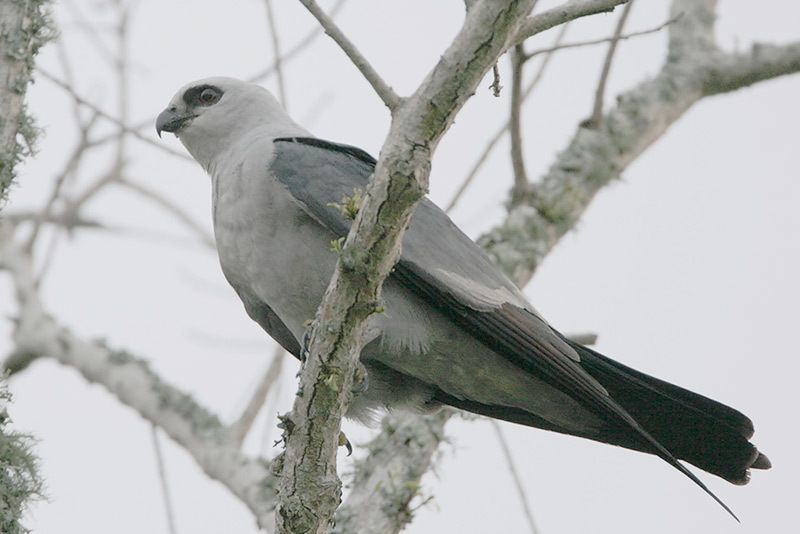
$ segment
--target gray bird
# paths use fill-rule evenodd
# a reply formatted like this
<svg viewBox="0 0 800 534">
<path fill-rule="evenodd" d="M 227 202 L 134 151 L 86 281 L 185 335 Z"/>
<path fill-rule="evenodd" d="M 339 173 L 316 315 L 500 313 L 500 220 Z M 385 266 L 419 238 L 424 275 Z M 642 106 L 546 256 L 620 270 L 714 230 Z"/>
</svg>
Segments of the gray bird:
<svg viewBox="0 0 800 534">
<path fill-rule="evenodd" d="M 361 359 L 368 373 L 368 388 L 353 399 L 347 417 L 369 422 L 381 408 L 405 408 L 428 413 L 444 404 L 495 418 L 617 445 L 659 456 L 694 481 L 730 512 L 678 458 L 738 485 L 749 482 L 749 468 L 768 469 L 771 462 L 748 441 L 754 431 L 750 419 L 730 407 L 625 366 L 564 337 L 541 317 L 521 292 L 463 232 L 430 199 L 420 201 L 403 241 L 402 256 L 383 288 L 385 313 L 372 315 Z M 290 353 L 299 358 L 307 321 L 313 318 L 335 268 L 337 258 L 330 243 L 347 234 L 351 221 L 336 204 L 366 187 L 377 161 L 359 148 L 320 140 L 292 121 L 268 90 L 235 79 L 216 77 L 193 82 L 181 88 L 157 119 L 156 132 L 173 132 L 211 177 L 213 224 L 223 274 L 242 300 L 247 314 Z"/>
</svg>

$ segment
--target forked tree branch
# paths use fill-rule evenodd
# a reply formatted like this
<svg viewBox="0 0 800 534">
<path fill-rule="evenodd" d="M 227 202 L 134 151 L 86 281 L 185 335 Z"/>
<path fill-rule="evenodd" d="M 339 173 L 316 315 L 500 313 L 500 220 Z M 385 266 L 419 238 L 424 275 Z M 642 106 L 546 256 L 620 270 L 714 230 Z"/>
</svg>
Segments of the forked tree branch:
<svg viewBox="0 0 800 534">
<path fill-rule="evenodd" d="M 713 37 L 714 0 L 674 0 L 671 11 L 673 22 L 669 26 L 669 55 L 661 71 L 654 77 L 619 95 L 616 105 L 605 114 L 600 128 L 580 127 L 545 175 L 535 185 L 535 189 L 526 201 L 512 208 L 503 223 L 483 236 L 479 242 L 512 278 L 527 283 L 537 266 L 563 235 L 572 229 L 598 191 L 619 177 L 623 171 L 689 109 L 704 97 L 741 88 L 763 80 L 800 72 L 800 42 L 784 45 L 756 45 L 748 54 L 730 54 L 718 49 Z"/>
<path fill-rule="evenodd" d="M 392 125 L 363 202 L 342 249 L 336 271 L 320 306 L 310 336 L 310 349 L 301 373 L 299 390 L 292 412 L 284 421 L 286 449 L 284 454 L 277 516 L 279 532 L 326 532 L 339 503 L 341 492 L 335 469 L 336 449 L 341 420 L 349 402 L 368 317 L 379 309 L 381 285 L 399 256 L 400 243 L 414 206 L 426 193 L 431 156 L 439 140 L 488 70 L 507 47 L 507 43 L 531 8 L 532 0 L 506 3 L 482 2 L 473 6 L 468 12 L 462 29 L 417 91 L 394 110 Z"/>
</svg>

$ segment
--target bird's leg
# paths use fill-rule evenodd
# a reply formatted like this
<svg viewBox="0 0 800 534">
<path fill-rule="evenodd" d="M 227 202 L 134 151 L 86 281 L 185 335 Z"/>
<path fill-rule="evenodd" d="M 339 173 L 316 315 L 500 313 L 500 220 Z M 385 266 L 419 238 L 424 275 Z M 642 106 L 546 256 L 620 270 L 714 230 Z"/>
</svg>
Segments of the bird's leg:
<svg viewBox="0 0 800 534">
<path fill-rule="evenodd" d="M 313 324 L 313 320 L 309 319 L 304 322 L 304 326 L 305 328 L 301 342 L 301 348 L 299 357 L 301 364 L 304 363 L 309 355 L 309 351 L 311 339 L 311 332 Z"/>
<path fill-rule="evenodd" d="M 353 395 L 359 395 L 364 393 L 368 390 L 369 384 L 369 377 L 365 366 L 360 362 L 357 362 L 353 377 L 353 383 L 351 387 L 351 391 Z"/>
</svg>

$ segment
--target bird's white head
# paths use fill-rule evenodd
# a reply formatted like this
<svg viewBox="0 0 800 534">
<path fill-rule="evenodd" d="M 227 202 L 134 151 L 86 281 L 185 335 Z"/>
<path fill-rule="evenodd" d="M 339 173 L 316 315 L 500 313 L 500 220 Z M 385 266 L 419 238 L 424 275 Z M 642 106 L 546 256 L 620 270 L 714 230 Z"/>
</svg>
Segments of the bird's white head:
<svg viewBox="0 0 800 534">
<path fill-rule="evenodd" d="M 165 110 L 160 113 L 156 122 L 156 129 L 159 137 L 163 131 L 174 133 L 197 161 L 207 169 L 212 161 L 244 136 L 253 134 L 257 130 L 262 130 L 270 137 L 308 135 L 306 131 L 295 124 L 271 93 L 258 85 L 227 77 L 213 77 L 192 82 L 182 87 L 174 96 Z"/>
</svg>

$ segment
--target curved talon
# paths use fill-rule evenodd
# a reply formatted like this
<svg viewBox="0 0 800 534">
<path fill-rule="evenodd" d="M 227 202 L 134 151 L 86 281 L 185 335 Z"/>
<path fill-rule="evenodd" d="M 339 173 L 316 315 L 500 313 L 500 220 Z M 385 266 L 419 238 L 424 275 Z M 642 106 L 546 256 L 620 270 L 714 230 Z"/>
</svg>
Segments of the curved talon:
<svg viewBox="0 0 800 534">
<path fill-rule="evenodd" d="M 344 446 L 347 450 L 347 455 L 348 457 L 353 453 L 353 448 L 349 440 L 344 432 L 340 431 L 338 439 L 338 446 Z"/>
</svg>

